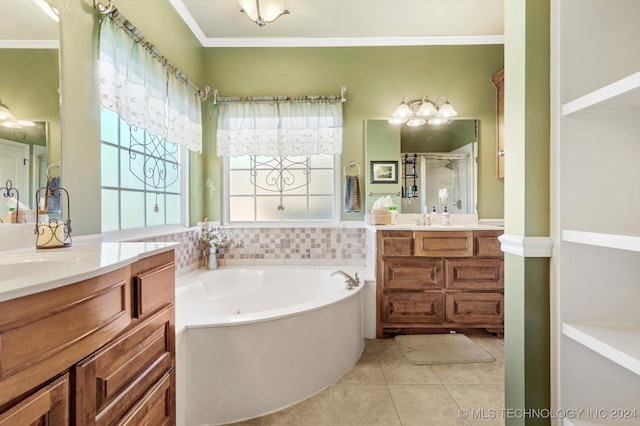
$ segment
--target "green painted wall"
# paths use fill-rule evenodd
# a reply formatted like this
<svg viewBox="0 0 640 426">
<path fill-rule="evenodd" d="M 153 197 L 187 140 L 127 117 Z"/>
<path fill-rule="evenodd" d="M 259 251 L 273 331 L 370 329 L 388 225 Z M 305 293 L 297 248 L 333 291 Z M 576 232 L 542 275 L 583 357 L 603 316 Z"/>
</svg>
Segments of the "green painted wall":
<svg viewBox="0 0 640 426">
<path fill-rule="evenodd" d="M 459 117 L 480 119 L 479 132 L 479 214 L 481 218 L 503 218 L 503 181 L 495 178 L 496 91 L 489 79 L 503 67 L 503 45 L 481 46 L 356 47 L 328 48 L 207 48 L 205 55 L 206 83 L 220 90 L 220 96 L 249 96 L 323 94 L 338 94 L 341 86 L 347 86 L 347 101 L 344 105 L 344 139 L 342 166 L 352 160 L 364 166 L 364 120 L 387 118 L 391 115 L 404 96 L 420 98 L 426 94 L 433 98 L 446 95 L 459 113 Z M 215 156 L 215 147 L 213 143 L 208 146 L 207 171 L 220 189 L 220 161 Z M 214 197 L 205 199 L 205 214 L 210 217 L 219 217 L 220 196 L 218 191 Z M 363 220 L 362 215 L 342 213 L 342 220 Z M 215 107 L 210 116 L 215 122 Z"/>
<path fill-rule="evenodd" d="M 401 148 L 402 152 L 449 152 L 476 141 L 476 122 L 473 120 L 455 120 L 446 125 L 433 126 L 427 125 L 417 127 L 401 126 Z"/>
</svg>

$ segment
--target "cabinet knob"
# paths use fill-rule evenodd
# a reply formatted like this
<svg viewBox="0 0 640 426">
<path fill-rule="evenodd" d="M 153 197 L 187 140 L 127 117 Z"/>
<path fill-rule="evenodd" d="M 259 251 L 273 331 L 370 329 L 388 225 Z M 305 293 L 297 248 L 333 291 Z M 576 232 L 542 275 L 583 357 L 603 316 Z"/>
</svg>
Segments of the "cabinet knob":
<svg viewBox="0 0 640 426">
<path fill-rule="evenodd" d="M 500 150 L 498 153 L 499 158 L 500 157 L 504 157 L 505 156 L 505 152 L 504 150 Z"/>
</svg>

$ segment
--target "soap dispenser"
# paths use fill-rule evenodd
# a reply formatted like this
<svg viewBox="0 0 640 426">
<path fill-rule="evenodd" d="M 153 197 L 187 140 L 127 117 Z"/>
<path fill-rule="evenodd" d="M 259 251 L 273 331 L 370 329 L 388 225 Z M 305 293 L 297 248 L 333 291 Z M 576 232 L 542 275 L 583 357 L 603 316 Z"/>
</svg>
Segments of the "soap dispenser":
<svg viewBox="0 0 640 426">
<path fill-rule="evenodd" d="M 446 207 L 445 207 L 443 212 L 441 215 L 441 221 L 442 225 L 450 225 L 450 215 L 448 212 Z"/>
</svg>

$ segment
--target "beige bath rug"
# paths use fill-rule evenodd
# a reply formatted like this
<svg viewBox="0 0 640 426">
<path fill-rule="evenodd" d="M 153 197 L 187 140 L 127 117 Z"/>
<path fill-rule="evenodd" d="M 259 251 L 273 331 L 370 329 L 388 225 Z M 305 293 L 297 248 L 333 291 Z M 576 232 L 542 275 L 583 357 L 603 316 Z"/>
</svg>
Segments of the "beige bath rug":
<svg viewBox="0 0 640 426">
<path fill-rule="evenodd" d="M 494 357 L 487 353 L 464 334 L 430 334 L 428 335 L 400 335 L 395 337 L 394 340 L 409 361 L 413 364 L 450 364 L 471 363 L 488 362 L 495 361 Z"/>
</svg>

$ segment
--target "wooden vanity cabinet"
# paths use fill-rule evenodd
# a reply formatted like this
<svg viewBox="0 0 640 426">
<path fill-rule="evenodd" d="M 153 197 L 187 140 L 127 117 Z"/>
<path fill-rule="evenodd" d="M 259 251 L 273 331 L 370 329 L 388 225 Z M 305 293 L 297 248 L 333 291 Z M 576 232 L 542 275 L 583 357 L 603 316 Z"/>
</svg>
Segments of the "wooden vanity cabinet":
<svg viewBox="0 0 640 426">
<path fill-rule="evenodd" d="M 117 270 L 88 280 L 0 303 L 0 425 L 94 425 L 137 424 L 138 419 L 152 419 L 151 424 L 175 424 L 175 284 L 174 251 L 169 251 L 149 257 Z"/>
<path fill-rule="evenodd" d="M 377 337 L 386 337 L 390 335 L 423 332 L 436 329 L 486 328 L 501 334 L 504 320 L 504 273 L 503 256 L 497 238 L 503 231 L 386 231 L 378 231 L 377 310 Z M 399 250 L 398 247 L 410 247 L 414 250 Z"/>
</svg>

